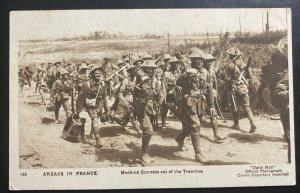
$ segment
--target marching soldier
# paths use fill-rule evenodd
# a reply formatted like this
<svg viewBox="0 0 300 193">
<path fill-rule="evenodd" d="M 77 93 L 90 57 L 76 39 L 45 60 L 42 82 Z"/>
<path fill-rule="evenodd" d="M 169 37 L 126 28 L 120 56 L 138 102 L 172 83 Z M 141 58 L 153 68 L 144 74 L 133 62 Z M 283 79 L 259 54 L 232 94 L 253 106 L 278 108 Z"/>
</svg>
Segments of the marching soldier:
<svg viewBox="0 0 300 193">
<path fill-rule="evenodd" d="M 141 160 L 146 164 L 153 162 L 153 159 L 149 156 L 148 152 L 150 140 L 153 134 L 153 126 L 157 126 L 153 121 L 153 117 L 157 116 L 159 110 L 158 107 L 162 102 L 163 98 L 158 80 L 154 76 L 154 71 L 157 67 L 153 61 L 147 59 L 141 66 L 145 74 L 138 72 L 139 77 L 141 74 L 140 81 L 137 85 L 134 90 L 133 99 L 134 109 L 134 113 L 138 120 L 143 131 L 142 142 L 142 151 Z"/>
<path fill-rule="evenodd" d="M 53 72 L 55 76 L 55 78 L 56 80 L 60 78 L 60 74 L 61 62 L 55 62 L 53 66 Z"/>
<path fill-rule="evenodd" d="M 180 76 L 177 81 L 177 85 L 182 88 L 182 94 L 185 96 L 181 102 L 182 114 L 181 116 L 182 120 L 182 131 L 175 139 L 178 144 L 179 150 L 184 150 L 184 141 L 187 136 L 191 133 L 191 138 L 195 154 L 195 160 L 199 162 L 205 162 L 206 160 L 205 156 L 202 153 L 200 146 L 200 132 L 201 126 L 199 118 L 206 110 L 208 107 L 209 116 L 214 116 L 215 114 L 214 104 L 213 100 L 212 87 L 209 80 L 210 78 L 210 74 L 202 68 L 205 55 L 202 50 L 196 50 L 189 55 L 192 61 L 192 68 L 188 68 L 185 73 Z"/>
<path fill-rule="evenodd" d="M 24 70 L 20 68 L 19 70 L 18 68 L 18 82 L 21 90 L 23 93 L 23 88 L 25 83 L 24 72 Z"/>
<path fill-rule="evenodd" d="M 77 84 L 76 88 L 78 91 L 79 93 L 81 88 L 82 88 L 83 84 L 89 80 L 89 75 L 87 73 L 88 68 L 87 64 L 83 63 L 79 66 L 78 72 L 75 78 L 76 80 L 76 86 Z"/>
<path fill-rule="evenodd" d="M 114 91 L 113 92 L 113 87 L 111 87 L 115 84 L 114 83 L 113 79 L 111 79 L 107 81 L 106 79 L 112 75 L 117 69 L 118 71 L 118 66 L 114 65 L 116 64 L 111 63 L 109 58 L 105 57 L 103 58 L 104 62 L 101 67 L 104 74 L 105 82 L 106 82 L 106 86 L 108 90 L 108 95 L 110 96 L 112 95 Z"/>
<path fill-rule="evenodd" d="M 170 64 L 167 62 L 171 59 L 171 55 L 169 54 L 164 54 L 163 59 L 164 64 L 162 66 L 163 71 L 166 72 L 164 71 L 169 71 L 170 67 Z"/>
<path fill-rule="evenodd" d="M 165 99 L 162 104 L 161 111 L 162 126 L 161 130 L 165 132 L 166 130 L 166 121 L 168 110 L 174 111 L 175 108 L 176 110 L 176 81 L 179 76 L 180 76 L 180 72 L 179 68 L 180 62 L 176 57 L 172 57 L 168 62 L 170 66 L 171 66 L 169 71 L 165 71 L 163 77 L 163 84 L 165 88 L 166 92 L 164 98 L 165 96 Z"/>
<path fill-rule="evenodd" d="M 101 122 L 105 122 L 107 121 L 107 117 L 108 107 L 106 97 L 106 90 L 104 80 L 103 71 L 101 67 L 101 65 L 94 65 L 93 69 L 91 70 L 90 75 L 91 79 L 83 84 L 82 88 L 81 88 L 76 100 L 76 112 L 78 116 L 83 109 L 84 108 L 86 109 L 91 119 L 92 123 L 92 132 L 95 138 L 96 142 L 96 147 L 100 149 L 103 145 L 101 144 L 100 137 L 100 129 L 98 123 L 98 119 L 100 116 Z"/>
<path fill-rule="evenodd" d="M 41 63 L 39 67 L 37 69 L 35 75 L 36 73 L 36 78 L 35 76 L 36 81 L 36 85 L 35 92 L 37 92 L 39 84 L 40 84 L 40 80 L 42 76 L 43 72 L 46 72 L 45 67 L 45 63 Z"/>
<path fill-rule="evenodd" d="M 256 126 L 254 122 L 254 119 L 252 111 L 250 107 L 249 96 L 248 86 L 248 82 L 244 74 L 246 74 L 245 70 L 249 70 L 250 69 L 245 69 L 244 63 L 242 61 L 241 56 L 241 52 L 235 47 L 233 47 L 226 51 L 226 53 L 227 53 L 231 63 L 227 66 L 225 66 L 225 74 L 226 80 L 230 82 L 231 86 L 231 98 L 233 113 L 234 125 L 231 127 L 238 130 L 240 129 L 239 122 L 238 111 L 238 107 L 240 104 L 247 115 L 247 116 L 250 122 L 251 127 L 249 133 L 254 133 L 257 127 Z"/>
<path fill-rule="evenodd" d="M 277 74 L 275 71 L 275 75 L 273 79 L 274 81 L 275 79 L 275 84 L 271 86 L 271 97 L 272 105 L 275 107 L 279 108 L 280 112 L 280 117 L 283 127 L 284 133 L 284 137 L 288 144 L 288 154 L 287 152 L 288 159 L 288 163 L 292 162 L 291 161 L 291 152 L 290 135 L 289 102 L 289 83 L 288 68 L 287 70 L 288 65 L 288 61 L 287 56 L 284 55 L 278 51 L 276 51 L 272 56 L 271 58 L 274 69 L 276 68 Z"/>
<path fill-rule="evenodd" d="M 219 105 L 217 99 L 218 101 L 218 93 L 217 88 L 218 90 L 216 71 L 215 73 L 214 65 L 214 61 L 217 59 L 210 54 L 206 54 L 206 58 L 204 60 L 204 66 L 205 68 L 211 76 L 210 81 L 211 81 L 214 101 L 215 107 L 219 108 L 219 112 L 221 115 L 220 108 L 217 106 Z M 210 115 L 210 120 L 211 126 L 213 130 L 214 136 L 214 141 L 218 143 L 221 143 L 221 140 L 226 139 L 219 135 L 219 131 L 217 123 L 217 112 L 215 115 L 211 116 Z"/>
<path fill-rule="evenodd" d="M 45 105 L 46 104 L 45 99 L 45 93 L 47 90 L 47 75 L 46 71 L 41 71 L 40 76 L 39 74 L 39 78 L 38 87 L 37 88 L 42 100 L 41 104 Z"/>
<path fill-rule="evenodd" d="M 55 105 L 55 123 L 58 123 L 59 115 L 59 111 L 61 106 L 63 106 L 64 109 L 66 114 L 66 118 L 70 117 L 71 114 L 70 97 L 73 91 L 73 84 L 69 79 L 69 73 L 67 70 L 63 69 L 60 73 L 61 75 L 61 79 L 56 80 L 53 84 L 50 95 L 51 96 L 51 100 Z"/>
<path fill-rule="evenodd" d="M 31 87 L 31 83 L 32 77 L 33 72 L 30 70 L 29 66 L 25 66 L 24 73 L 24 77 L 30 87 Z"/>
<path fill-rule="evenodd" d="M 49 61 L 47 68 L 47 76 L 48 74 L 47 82 L 48 88 L 50 91 L 56 79 L 56 72 L 54 68 L 52 63 L 50 62 Z"/>
<path fill-rule="evenodd" d="M 128 74 L 128 77 L 125 77 L 122 81 L 117 93 L 116 99 L 111 109 L 112 111 L 111 116 L 113 116 L 113 119 L 121 125 L 126 126 L 129 121 L 132 123 L 134 129 L 137 133 L 139 138 L 141 135 L 141 130 L 137 120 L 133 113 L 133 93 L 136 83 L 136 79 L 135 68 L 130 66 L 127 70 Z M 118 106 L 122 106 L 124 111 L 125 111 L 121 120 L 116 119 L 114 116 Z"/>
</svg>

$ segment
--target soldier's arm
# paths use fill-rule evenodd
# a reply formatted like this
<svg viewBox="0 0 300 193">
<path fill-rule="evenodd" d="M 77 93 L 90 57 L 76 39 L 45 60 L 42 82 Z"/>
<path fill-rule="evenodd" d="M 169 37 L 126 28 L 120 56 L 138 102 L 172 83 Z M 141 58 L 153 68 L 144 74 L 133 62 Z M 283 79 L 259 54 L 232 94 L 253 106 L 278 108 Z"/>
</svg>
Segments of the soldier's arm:
<svg viewBox="0 0 300 193">
<path fill-rule="evenodd" d="M 161 82 L 157 80 L 156 83 L 156 93 L 158 102 L 157 100 L 157 102 L 161 105 L 163 103 L 164 97 L 163 87 L 161 86 Z"/>
<path fill-rule="evenodd" d="M 78 114 L 83 110 L 84 106 L 85 99 L 89 89 L 88 83 L 86 83 L 88 82 L 84 83 L 78 94 L 78 95 L 76 99 L 76 111 Z"/>
<path fill-rule="evenodd" d="M 59 85 L 59 81 L 57 81 L 59 80 L 55 81 L 50 91 L 50 96 L 53 97 L 54 97 L 56 91 Z"/>
<path fill-rule="evenodd" d="M 106 96 L 107 96 L 105 91 L 102 95 L 103 102 L 104 108 L 105 113 L 107 113 L 109 110 L 107 98 Z"/>
<path fill-rule="evenodd" d="M 277 101 L 288 102 L 289 96 L 289 91 L 288 80 L 288 76 L 284 77 L 281 81 L 279 81 L 275 89 L 275 97 L 277 97 Z"/>
<path fill-rule="evenodd" d="M 176 84 L 177 86 L 184 87 L 184 85 L 186 84 L 185 80 L 186 82 L 186 77 L 187 77 L 186 73 L 184 73 L 177 79 Z"/>
<path fill-rule="evenodd" d="M 215 108 L 214 101 L 213 86 L 212 78 L 214 78 L 210 75 L 212 74 L 208 74 L 207 87 L 206 85 L 207 95 L 207 104 L 209 108 L 213 108 L 213 109 Z"/>
<path fill-rule="evenodd" d="M 126 89 L 128 85 L 128 80 L 126 77 L 122 82 L 118 92 L 117 96 L 120 101 L 126 105 L 129 106 L 129 104 L 124 97 L 124 92 Z"/>
</svg>

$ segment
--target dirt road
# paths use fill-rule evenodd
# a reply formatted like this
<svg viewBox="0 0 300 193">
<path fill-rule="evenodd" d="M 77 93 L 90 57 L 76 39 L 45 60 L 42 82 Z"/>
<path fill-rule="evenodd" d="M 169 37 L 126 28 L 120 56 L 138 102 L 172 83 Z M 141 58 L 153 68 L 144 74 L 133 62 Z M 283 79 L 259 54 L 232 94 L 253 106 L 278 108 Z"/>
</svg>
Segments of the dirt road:
<svg viewBox="0 0 300 193">
<path fill-rule="evenodd" d="M 60 138 L 65 114 L 62 109 L 60 113 L 61 124 L 54 124 L 54 113 L 45 111 L 46 107 L 39 104 L 40 101 L 38 93 L 34 93 L 33 88 L 25 87 L 25 104 L 21 94 L 19 92 L 19 120 L 20 160 L 19 158 L 20 168 L 76 168 L 122 166 L 142 166 L 138 160 L 141 148 L 141 140 L 129 126 L 125 130 L 120 126 L 116 124 L 107 123 L 101 126 L 101 135 L 104 146 L 102 149 L 96 149 L 94 140 L 87 137 L 87 143 L 71 143 Z M 204 123 L 201 132 L 201 147 L 205 155 L 210 161 L 205 164 L 216 165 L 228 164 L 267 163 L 287 163 L 287 144 L 282 137 L 283 132 L 280 120 L 269 120 L 264 117 L 255 117 L 258 128 L 256 133 L 252 134 L 247 133 L 250 128 L 249 122 L 246 118 L 241 120 L 241 130 L 233 130 L 228 127 L 233 123 L 229 119 L 225 122 L 221 120 L 218 121 L 222 136 L 227 136 L 227 139 L 221 144 L 217 144 L 213 142 L 213 133 L 209 123 Z M 154 157 L 155 161 L 152 165 L 185 165 L 200 164 L 193 161 L 194 157 L 193 150 L 190 139 L 186 140 L 187 151 L 183 152 L 177 150 L 177 144 L 174 139 L 179 133 L 181 129 L 181 124 L 178 120 L 169 118 L 166 133 L 156 133 L 151 140 L 150 155 Z M 88 121 L 86 125 L 86 134 L 88 137 L 90 130 L 90 121 L 87 114 L 83 111 L 82 116 L 86 117 Z"/>
</svg>

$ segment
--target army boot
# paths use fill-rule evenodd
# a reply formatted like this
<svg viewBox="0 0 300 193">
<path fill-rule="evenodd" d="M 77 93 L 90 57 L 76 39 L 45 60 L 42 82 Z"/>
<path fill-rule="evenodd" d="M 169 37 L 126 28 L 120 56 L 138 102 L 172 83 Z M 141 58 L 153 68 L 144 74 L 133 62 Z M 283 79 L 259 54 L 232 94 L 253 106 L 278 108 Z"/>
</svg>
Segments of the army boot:
<svg viewBox="0 0 300 193">
<path fill-rule="evenodd" d="M 100 137 L 99 134 L 95 134 L 96 144 L 96 148 L 102 148 L 103 146 L 100 141 Z"/>
<path fill-rule="evenodd" d="M 199 133 L 194 132 L 191 134 L 191 138 L 193 146 L 195 153 L 195 160 L 198 162 L 202 163 L 207 162 L 207 160 L 204 155 L 203 155 L 201 150 L 200 147 L 200 138 L 198 134 Z"/>
<path fill-rule="evenodd" d="M 148 153 L 150 140 L 151 138 L 151 136 L 147 135 L 143 135 L 142 140 L 142 152 L 141 159 L 145 164 L 146 165 L 150 164 L 150 163 L 154 162 L 154 159 L 150 157 Z"/>
<path fill-rule="evenodd" d="M 240 130 L 239 121 L 238 112 L 234 112 L 233 115 L 234 124 L 231 126 L 231 128 L 236 130 Z"/>
<path fill-rule="evenodd" d="M 253 133 L 255 132 L 257 127 L 256 126 L 254 123 L 254 117 L 251 109 L 249 108 L 251 107 L 245 107 L 244 110 L 246 113 L 251 125 L 251 129 L 250 129 L 249 133 Z"/>
<path fill-rule="evenodd" d="M 161 130 L 162 132 L 166 132 L 167 131 L 166 128 L 166 120 L 168 111 L 162 110 L 161 115 L 161 119 L 162 123 Z"/>
<path fill-rule="evenodd" d="M 214 136 L 214 142 L 216 143 L 220 143 L 224 142 L 222 140 L 226 139 L 226 137 L 222 137 L 218 134 L 218 130 L 216 117 L 212 117 L 210 118 L 211 124 L 211 126 L 213 130 Z"/>
<path fill-rule="evenodd" d="M 189 134 L 186 128 L 183 126 L 182 129 L 181 133 L 175 138 L 175 142 L 176 141 L 178 145 L 178 149 L 181 151 L 186 151 L 187 149 L 185 145 L 184 146 L 184 141 L 185 139 Z"/>
<path fill-rule="evenodd" d="M 178 149 L 181 151 L 186 151 L 187 149 L 184 144 L 184 137 L 183 139 L 178 136 L 178 137 L 175 138 L 175 142 L 176 141 L 178 145 Z"/>
</svg>

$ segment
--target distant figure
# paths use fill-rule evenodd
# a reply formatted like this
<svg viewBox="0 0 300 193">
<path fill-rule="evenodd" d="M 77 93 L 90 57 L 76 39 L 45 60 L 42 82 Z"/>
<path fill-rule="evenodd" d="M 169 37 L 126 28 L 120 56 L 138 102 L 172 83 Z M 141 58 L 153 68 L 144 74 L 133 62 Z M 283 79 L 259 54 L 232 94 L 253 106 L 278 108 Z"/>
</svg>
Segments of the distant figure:
<svg viewBox="0 0 300 193">
<path fill-rule="evenodd" d="M 61 106 L 63 106 L 64 109 L 66 114 L 66 118 L 70 117 L 71 115 L 71 107 L 69 101 L 71 94 L 73 91 L 72 82 L 70 81 L 68 76 L 69 72 L 66 70 L 61 70 L 60 75 L 61 73 L 61 79 L 56 80 L 53 85 L 51 89 L 51 94 L 50 92 L 51 97 L 51 101 L 55 104 L 55 123 L 58 123 L 59 121 L 59 111 Z"/>
<path fill-rule="evenodd" d="M 30 87 L 31 87 L 31 82 L 33 73 L 29 67 L 30 66 L 25 66 L 24 73 L 24 77 Z"/>
</svg>

